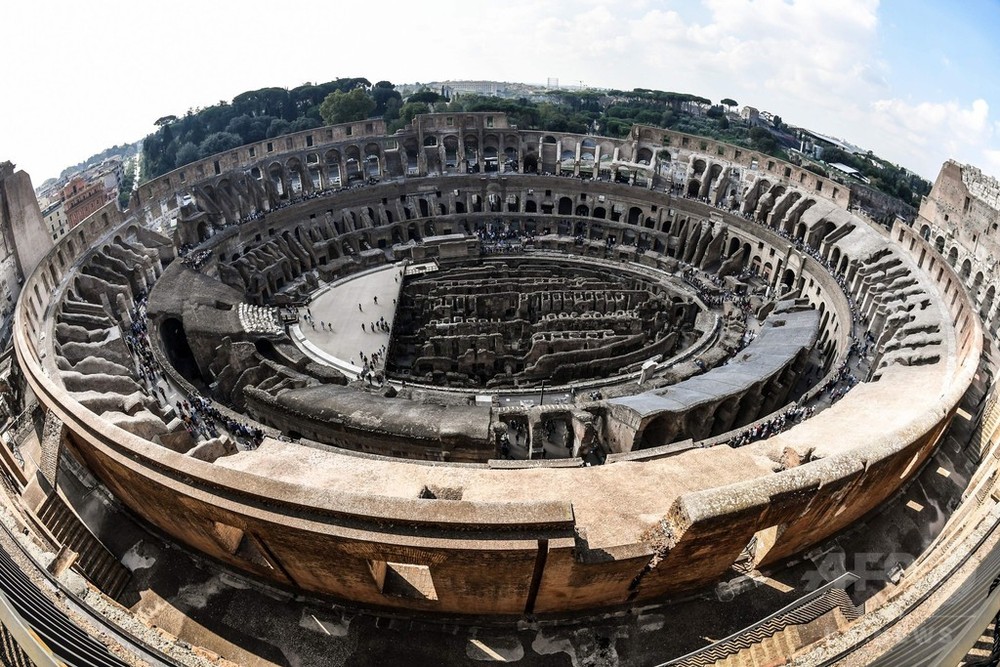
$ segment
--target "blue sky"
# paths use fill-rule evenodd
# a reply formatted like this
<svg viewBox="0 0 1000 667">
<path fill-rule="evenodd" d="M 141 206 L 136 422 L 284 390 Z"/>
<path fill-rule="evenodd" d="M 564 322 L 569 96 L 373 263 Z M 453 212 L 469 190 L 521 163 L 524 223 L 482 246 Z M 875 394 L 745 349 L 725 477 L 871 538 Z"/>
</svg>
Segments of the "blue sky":
<svg viewBox="0 0 1000 667">
<path fill-rule="evenodd" d="M 110 0 L 94 3 L 36 0 L 5 7 L 0 80 L 6 104 L 0 106 L 0 159 L 12 160 L 31 174 L 36 184 L 109 145 L 139 139 L 152 131 L 155 118 L 228 99 L 245 90 L 354 76 L 397 83 L 466 78 L 537 82 L 556 76 L 563 82 L 622 88 L 644 87 L 696 93 L 717 101 L 724 97 L 780 114 L 786 121 L 849 140 L 933 180 L 945 159 L 954 158 L 1000 177 L 1000 0 L 945 2 L 854 0 L 508 0 L 504 2 L 383 0 L 378 3 L 315 2 L 296 11 L 273 1 L 174 0 L 166 5 Z"/>
</svg>

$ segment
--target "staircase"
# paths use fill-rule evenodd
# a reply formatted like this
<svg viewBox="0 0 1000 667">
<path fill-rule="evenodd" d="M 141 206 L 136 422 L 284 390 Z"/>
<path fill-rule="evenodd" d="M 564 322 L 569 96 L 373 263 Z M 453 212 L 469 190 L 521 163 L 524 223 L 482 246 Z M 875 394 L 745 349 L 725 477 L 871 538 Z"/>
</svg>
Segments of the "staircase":
<svg viewBox="0 0 1000 667">
<path fill-rule="evenodd" d="M 60 543 L 78 554 L 78 558 L 74 565 L 91 583 L 112 598 L 117 599 L 128 583 L 131 573 L 91 532 L 56 493 L 51 493 L 37 511 L 38 518 Z"/>
<path fill-rule="evenodd" d="M 760 667 L 785 664 L 787 657 L 806 642 L 800 641 L 801 627 L 823 617 L 834 618 L 839 622 L 847 623 L 861 616 L 864 611 L 855 606 L 845 590 L 838 588 L 831 588 L 809 601 L 786 612 L 780 612 L 745 630 L 671 664 L 677 667 L 707 667 L 711 665 L 731 667 L 750 665 Z"/>
</svg>

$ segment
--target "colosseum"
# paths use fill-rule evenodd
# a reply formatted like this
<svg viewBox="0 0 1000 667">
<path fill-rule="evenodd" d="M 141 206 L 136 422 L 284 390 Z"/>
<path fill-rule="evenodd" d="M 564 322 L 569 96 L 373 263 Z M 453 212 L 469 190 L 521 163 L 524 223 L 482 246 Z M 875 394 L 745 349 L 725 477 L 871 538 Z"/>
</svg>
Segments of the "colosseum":
<svg viewBox="0 0 1000 667">
<path fill-rule="evenodd" d="M 622 139 L 520 130 L 499 113 L 425 114 L 391 136 L 380 119 L 331 126 L 248 145 L 192 164 L 140 185 L 124 214 L 112 203 L 90 216 L 41 257 L 21 288 L 13 331 L 16 375 L 38 402 L 38 452 L 26 457 L 11 439 L 2 450 L 8 486 L 34 538 L 87 580 L 87 588 L 128 607 L 131 568 L 110 536 L 117 528 L 80 501 L 82 486 L 181 550 L 250 585 L 383 618 L 532 628 L 626 623 L 654 610 L 669 628 L 685 625 L 685 600 L 727 600 L 734 625 L 674 654 L 650 650 L 621 664 L 735 665 L 784 664 L 958 664 L 1000 611 L 998 459 L 992 335 L 1000 324 L 996 239 L 1000 185 L 972 167 L 947 162 L 914 221 L 880 227 L 852 209 L 847 186 L 766 154 L 641 124 Z M 748 598 L 765 590 L 779 603 L 750 618 Z"/>
</svg>

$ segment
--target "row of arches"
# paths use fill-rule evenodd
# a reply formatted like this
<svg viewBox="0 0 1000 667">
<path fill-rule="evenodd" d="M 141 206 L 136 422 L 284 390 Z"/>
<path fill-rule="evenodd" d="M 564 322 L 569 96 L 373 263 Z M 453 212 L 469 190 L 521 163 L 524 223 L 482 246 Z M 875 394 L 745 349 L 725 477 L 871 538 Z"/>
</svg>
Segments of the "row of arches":
<svg viewBox="0 0 1000 667">
<path fill-rule="evenodd" d="M 933 237 L 933 247 L 956 272 L 976 305 L 978 314 L 984 326 L 995 337 L 1000 335 L 1000 304 L 997 300 L 998 283 L 988 270 L 984 270 L 975 256 L 959 243 L 950 240 L 948 235 L 935 229 L 926 222 L 921 225 L 919 235 L 930 243 Z"/>
</svg>

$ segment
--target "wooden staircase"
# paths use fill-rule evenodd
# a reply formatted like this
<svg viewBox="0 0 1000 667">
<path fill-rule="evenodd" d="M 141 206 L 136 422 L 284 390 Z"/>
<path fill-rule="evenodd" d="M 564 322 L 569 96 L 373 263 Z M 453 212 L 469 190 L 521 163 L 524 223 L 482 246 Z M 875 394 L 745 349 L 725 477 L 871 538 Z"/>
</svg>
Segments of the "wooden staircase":
<svg viewBox="0 0 1000 667">
<path fill-rule="evenodd" d="M 129 581 L 131 573 L 93 534 L 83 523 L 71 508 L 55 493 L 51 493 L 36 512 L 38 518 L 47 528 L 60 544 L 76 552 L 78 557 L 74 565 L 91 583 L 111 598 L 117 599 Z"/>
</svg>

